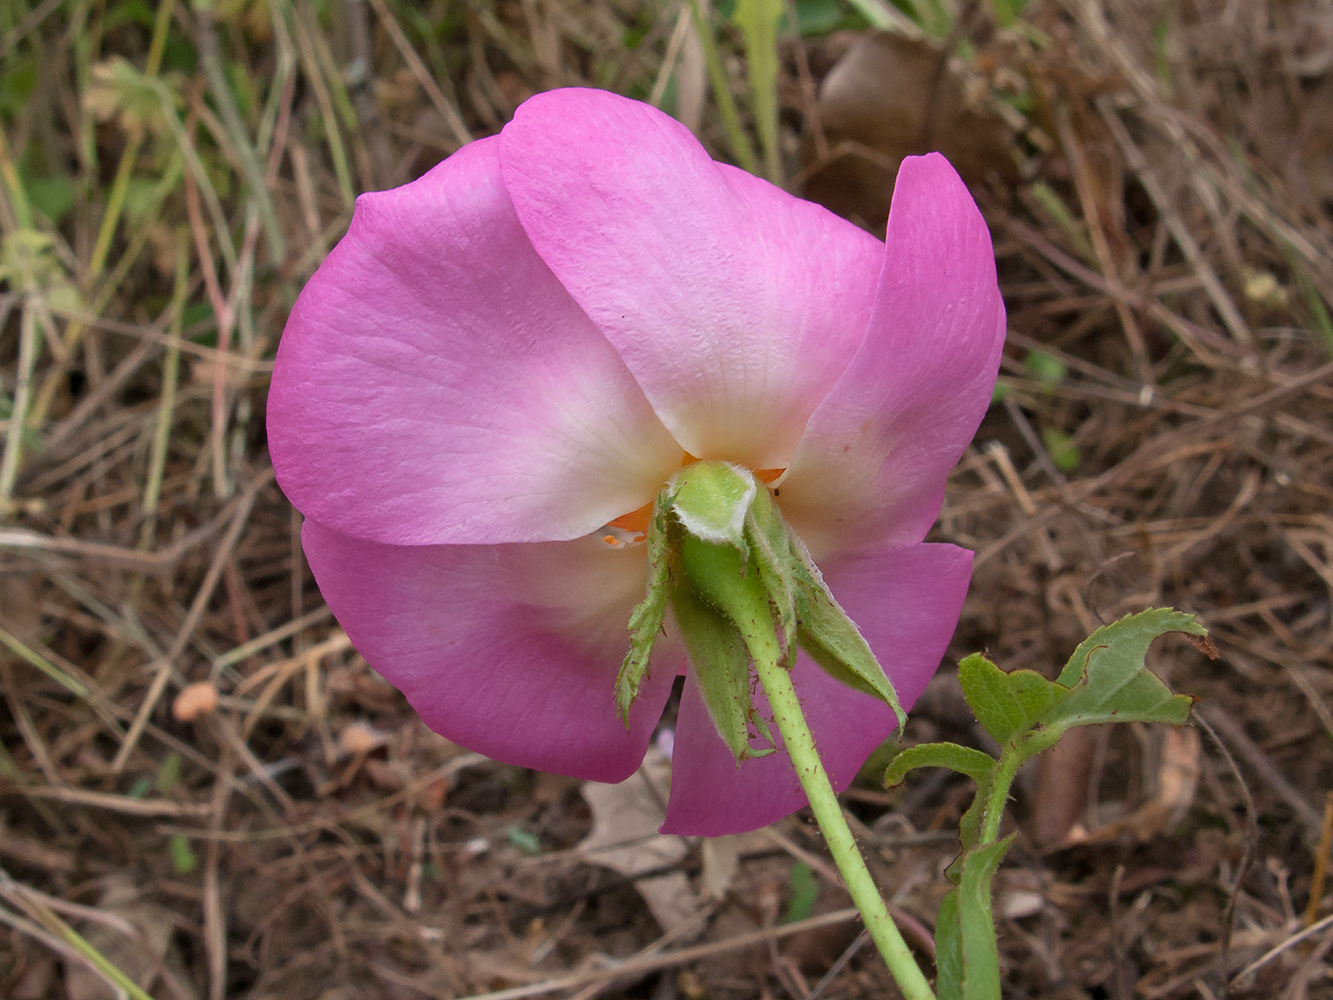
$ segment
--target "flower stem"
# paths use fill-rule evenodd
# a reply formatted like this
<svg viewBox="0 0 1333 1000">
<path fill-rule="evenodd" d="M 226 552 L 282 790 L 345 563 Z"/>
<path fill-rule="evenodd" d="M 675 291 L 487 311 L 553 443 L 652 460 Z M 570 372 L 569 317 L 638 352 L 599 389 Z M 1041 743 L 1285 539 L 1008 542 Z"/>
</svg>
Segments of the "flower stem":
<svg viewBox="0 0 1333 1000">
<path fill-rule="evenodd" d="M 1011 785 L 1022 762 L 1022 758 L 1010 748 L 1006 747 L 1000 758 L 999 765 L 992 780 L 989 795 L 984 808 L 982 827 L 979 838 L 979 846 L 985 846 L 997 840 Z"/>
<path fill-rule="evenodd" d="M 778 663 L 776 644 L 772 639 L 772 648 L 756 649 L 771 643 L 749 642 L 758 674 L 794 768 L 828 846 L 855 904 L 863 916 L 864 922 L 906 1000 L 936 1000 L 933 991 L 892 919 L 859 851 L 818 752 L 788 671 Z"/>
</svg>

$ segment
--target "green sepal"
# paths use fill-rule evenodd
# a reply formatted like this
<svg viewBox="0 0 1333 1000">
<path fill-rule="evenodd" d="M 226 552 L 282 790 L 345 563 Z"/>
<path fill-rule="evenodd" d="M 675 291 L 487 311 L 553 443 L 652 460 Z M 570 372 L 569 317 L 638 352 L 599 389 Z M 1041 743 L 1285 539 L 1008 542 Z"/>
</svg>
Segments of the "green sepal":
<svg viewBox="0 0 1333 1000">
<path fill-rule="evenodd" d="M 732 620 L 746 638 L 772 636 L 773 625 L 767 593 L 760 575 L 746 554 L 727 544 L 714 544 L 686 532 L 681 540 L 680 549 L 684 580 L 699 598 Z"/>
<path fill-rule="evenodd" d="M 778 626 L 778 637 L 784 656 L 783 664 L 788 670 L 794 665 L 797 645 L 797 625 L 798 575 L 803 575 L 804 570 L 793 549 L 791 534 L 776 505 L 766 489 L 758 489 L 748 512 L 745 527 L 753 561 L 757 565 L 761 580 L 767 592 L 773 614 Z"/>
<path fill-rule="evenodd" d="M 666 512 L 671 502 L 669 493 L 661 493 L 655 500 L 646 538 L 648 569 L 646 597 L 632 611 L 628 625 L 631 636 L 631 645 L 616 679 L 616 697 L 617 711 L 625 725 L 629 728 L 629 713 L 644 678 L 649 674 L 651 653 L 657 637 L 661 633 L 670 595 L 668 584 L 669 570 L 669 551 Z"/>
<path fill-rule="evenodd" d="M 673 478 L 667 489 L 672 492 L 671 508 L 677 520 L 689 535 L 711 543 L 728 545 L 748 556 L 748 545 L 745 538 L 745 526 L 747 515 L 759 489 L 754 476 L 743 468 L 722 462 L 699 462 L 683 467 Z"/>
<path fill-rule="evenodd" d="M 979 783 L 992 773 L 997 762 L 989 755 L 981 751 L 947 742 L 936 742 L 917 745 L 903 750 L 894 756 L 885 772 L 884 787 L 891 788 L 902 782 L 909 770 L 926 767 L 944 767 L 970 777 Z"/>
<path fill-rule="evenodd" d="M 1026 734 L 1049 710 L 1064 693 L 1060 687 L 1034 671 L 1020 670 L 1006 673 L 982 655 L 973 653 L 959 663 L 958 677 L 966 701 L 980 723 L 997 742 L 1003 745 Z"/>
<path fill-rule="evenodd" d="M 754 710 L 750 678 L 749 655 L 745 642 L 734 624 L 728 617 L 705 602 L 687 584 L 672 587 L 672 608 L 685 641 L 693 670 L 693 676 L 715 727 L 738 763 L 746 758 L 766 755 L 771 749 L 754 750 L 750 746 L 750 722 L 755 722 L 761 739 L 772 741 L 766 725 Z"/>
<path fill-rule="evenodd" d="M 801 646 L 822 669 L 840 683 L 879 699 L 892 708 L 900 728 L 905 725 L 906 717 L 892 684 L 857 627 L 833 597 L 803 544 L 793 534 L 792 547 L 802 571 L 796 574 L 797 590 L 798 638 Z"/>
</svg>

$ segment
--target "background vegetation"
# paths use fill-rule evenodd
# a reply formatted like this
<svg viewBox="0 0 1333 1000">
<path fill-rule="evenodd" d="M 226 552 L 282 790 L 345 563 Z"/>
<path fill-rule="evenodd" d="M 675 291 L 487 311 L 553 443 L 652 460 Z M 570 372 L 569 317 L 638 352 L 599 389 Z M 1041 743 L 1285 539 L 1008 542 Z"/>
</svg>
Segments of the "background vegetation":
<svg viewBox="0 0 1333 1000">
<path fill-rule="evenodd" d="M 1333 926 L 1323 876 L 1333 764 L 1333 363 L 1333 14 L 1318 0 L 838 0 L 689 4 L 656 0 L 9 0 L 0 6 L 0 996 L 21 1000 L 115 996 L 218 999 L 503 996 L 892 997 L 802 816 L 750 837 L 703 843 L 654 836 L 661 761 L 615 791 L 485 762 L 430 734 L 352 650 L 323 605 L 300 556 L 297 518 L 274 484 L 263 437 L 264 396 L 274 350 L 295 293 L 346 228 L 356 193 L 405 183 L 471 138 L 495 132 L 529 93 L 586 84 L 653 101 L 691 125 L 717 157 L 743 163 L 871 228 L 882 227 L 892 173 L 904 153 L 943 148 L 969 179 L 994 233 L 1012 330 L 995 405 L 954 477 L 936 536 L 977 550 L 975 585 L 945 669 L 915 711 L 906 739 L 985 742 L 962 708 L 951 666 L 968 651 L 1053 675 L 1082 636 L 1125 611 L 1172 603 L 1210 626 L 1219 660 L 1180 641 L 1162 644 L 1154 664 L 1175 688 L 1201 696 L 1197 727 L 1074 733 L 1059 765 L 1031 769 L 1013 813 L 1023 833 L 998 886 L 1008 996 L 1045 998 L 1328 997 Z M 887 793 L 871 777 L 845 798 L 906 926 L 923 949 L 970 789 L 950 774 L 925 773 Z"/>
</svg>

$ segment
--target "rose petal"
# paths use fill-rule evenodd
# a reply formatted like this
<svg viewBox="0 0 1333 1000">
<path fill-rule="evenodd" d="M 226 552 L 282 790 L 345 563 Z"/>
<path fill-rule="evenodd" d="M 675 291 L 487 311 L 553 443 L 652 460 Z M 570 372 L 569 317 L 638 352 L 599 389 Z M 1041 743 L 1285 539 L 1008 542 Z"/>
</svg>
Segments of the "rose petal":
<svg viewBox="0 0 1333 1000">
<path fill-rule="evenodd" d="M 469 144 L 415 183 L 359 198 L 350 230 L 309 282 L 295 305 L 280 345 L 268 405 L 269 445 L 282 489 L 304 514 L 349 535 L 392 543 L 552 541 L 577 537 L 649 501 L 681 460 L 681 450 L 660 424 L 617 354 L 536 255 L 519 225 L 499 175 L 496 139 Z"/>
<path fill-rule="evenodd" d="M 904 709 L 913 704 L 937 668 L 955 628 L 970 577 L 972 554 L 952 545 L 920 544 L 896 550 L 882 550 L 831 559 L 822 569 L 830 590 L 859 627 L 891 678 Z M 675 737 L 672 786 L 663 833 L 714 836 L 748 831 L 772 823 L 808 804 L 785 750 L 738 766 L 712 724 L 693 678 L 687 678 Z M 816 744 L 836 791 L 847 788 L 870 753 L 890 735 L 896 723 L 892 711 L 881 702 L 838 684 L 801 653 L 792 676 Z M 771 715 L 761 695 L 759 709 Z"/>
<path fill-rule="evenodd" d="M 501 135 L 502 171 L 520 219 L 538 252 L 619 351 L 665 425 L 687 451 L 699 457 L 725 459 L 760 469 L 785 467 L 809 416 L 850 359 L 865 331 L 883 249 L 877 240 L 818 206 L 793 198 L 764 181 L 713 161 L 685 127 L 647 105 L 600 91 L 571 89 L 541 93 L 521 106 Z"/>
<path fill-rule="evenodd" d="M 393 546 L 352 538 L 308 519 L 302 533 L 303 547 L 324 596 L 351 641 L 373 667 L 400 689 L 430 727 L 453 742 L 503 762 L 599 781 L 619 781 L 632 774 L 641 761 L 676 674 L 675 659 L 667 646 L 654 653 L 654 668 L 631 712 L 629 730 L 617 717 L 613 683 L 628 646 L 626 626 L 631 609 L 643 597 L 646 566 L 642 547 L 615 550 L 592 538 L 568 542 L 496 545 Z"/>
<path fill-rule="evenodd" d="M 864 343 L 810 421 L 780 490 L 784 514 L 817 557 L 846 545 L 905 545 L 921 540 L 938 515 L 948 474 L 973 436 L 990 402 L 1005 331 L 1004 307 L 997 287 L 992 245 L 986 225 L 962 181 L 941 155 L 906 158 L 898 174 L 888 226 L 885 260 L 874 313 Z"/>
</svg>

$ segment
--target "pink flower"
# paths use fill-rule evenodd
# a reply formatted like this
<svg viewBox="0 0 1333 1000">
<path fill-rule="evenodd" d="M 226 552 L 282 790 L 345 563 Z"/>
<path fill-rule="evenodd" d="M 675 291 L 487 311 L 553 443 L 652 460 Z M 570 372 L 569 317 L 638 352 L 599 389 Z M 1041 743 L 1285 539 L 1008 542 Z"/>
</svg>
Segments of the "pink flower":
<svg viewBox="0 0 1333 1000">
<path fill-rule="evenodd" d="M 326 600 L 356 646 L 446 738 L 502 761 L 602 781 L 622 781 L 638 767 L 678 672 L 685 674 L 665 832 L 720 834 L 758 828 L 806 804 L 785 753 L 737 763 L 711 723 L 678 641 L 660 641 L 627 728 L 616 714 L 614 681 L 628 647 L 627 619 L 646 589 L 642 510 L 690 456 L 740 463 L 770 480 L 784 516 L 809 547 L 833 593 L 861 629 L 908 707 L 937 667 L 954 628 L 970 575 L 971 553 L 921 541 L 939 513 L 946 479 L 988 406 L 1005 328 L 988 230 L 962 182 L 939 154 L 906 160 L 899 174 L 885 244 L 820 208 L 709 157 L 687 129 L 646 105 L 596 90 L 560 90 L 532 97 L 498 136 L 473 142 L 412 184 L 360 198 L 349 231 L 298 297 L 280 346 L 268 407 L 269 444 L 282 489 L 306 517 L 302 544 Z M 792 674 L 833 782 L 843 788 L 895 724 L 888 706 L 834 682 L 802 654 Z"/>
</svg>

